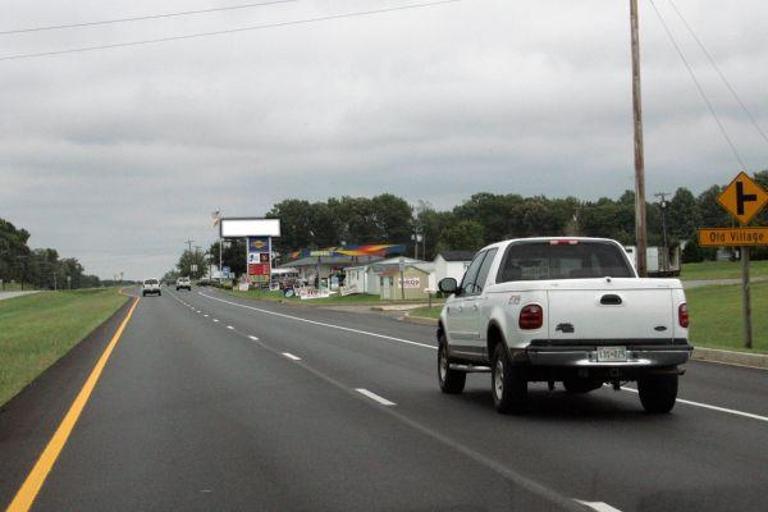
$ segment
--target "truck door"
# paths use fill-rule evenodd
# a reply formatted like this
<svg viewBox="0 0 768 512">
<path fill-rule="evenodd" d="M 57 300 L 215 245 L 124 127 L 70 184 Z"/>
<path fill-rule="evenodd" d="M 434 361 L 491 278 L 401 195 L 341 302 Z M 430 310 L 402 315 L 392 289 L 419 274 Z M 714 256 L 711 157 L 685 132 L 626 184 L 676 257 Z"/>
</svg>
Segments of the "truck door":
<svg viewBox="0 0 768 512">
<path fill-rule="evenodd" d="M 468 321 L 468 307 L 471 308 L 474 300 L 472 293 L 477 275 L 482 265 L 485 253 L 481 252 L 475 256 L 464 275 L 458 291 L 447 303 L 447 311 L 448 323 L 447 327 L 452 344 L 458 345 L 452 348 L 452 352 L 462 352 L 464 346 L 466 346 L 472 335 Z"/>
<path fill-rule="evenodd" d="M 468 340 L 474 352 L 484 355 L 486 350 L 486 331 L 488 323 L 489 308 L 488 307 L 488 295 L 484 292 L 488 283 L 490 270 L 498 250 L 494 248 L 487 251 L 479 270 L 465 298 L 465 304 L 466 324 L 469 335 Z"/>
</svg>

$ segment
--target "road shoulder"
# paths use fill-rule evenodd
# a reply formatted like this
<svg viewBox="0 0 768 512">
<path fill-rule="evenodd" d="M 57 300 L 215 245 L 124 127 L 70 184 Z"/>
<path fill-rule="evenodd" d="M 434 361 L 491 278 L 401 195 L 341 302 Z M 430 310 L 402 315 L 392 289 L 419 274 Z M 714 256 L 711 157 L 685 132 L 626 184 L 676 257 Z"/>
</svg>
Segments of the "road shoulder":
<svg viewBox="0 0 768 512">
<path fill-rule="evenodd" d="M 0 504 L 9 504 L 40 454 L 43 450 L 112 336 L 134 301 L 127 301 L 112 315 L 8 402 L 0 408 L 0 458 Z"/>
</svg>

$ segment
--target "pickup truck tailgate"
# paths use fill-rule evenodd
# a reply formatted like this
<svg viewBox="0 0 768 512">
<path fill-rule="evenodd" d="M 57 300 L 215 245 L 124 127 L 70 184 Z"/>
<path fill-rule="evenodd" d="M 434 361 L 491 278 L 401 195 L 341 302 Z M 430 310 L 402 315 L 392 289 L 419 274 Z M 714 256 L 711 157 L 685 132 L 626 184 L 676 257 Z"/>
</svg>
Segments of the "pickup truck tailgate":
<svg viewBox="0 0 768 512">
<path fill-rule="evenodd" d="M 666 280 L 638 279 L 587 279 L 558 284 L 547 292 L 547 317 L 549 340 L 571 340 L 575 342 L 597 340 L 671 340 L 674 335 L 675 308 L 673 304 L 673 290 Z"/>
</svg>

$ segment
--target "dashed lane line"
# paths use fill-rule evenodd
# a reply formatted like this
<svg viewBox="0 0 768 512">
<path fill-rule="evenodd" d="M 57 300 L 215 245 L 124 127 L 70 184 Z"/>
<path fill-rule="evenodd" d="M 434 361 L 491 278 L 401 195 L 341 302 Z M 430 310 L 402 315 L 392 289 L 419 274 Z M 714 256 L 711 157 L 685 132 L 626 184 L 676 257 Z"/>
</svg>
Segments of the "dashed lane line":
<svg viewBox="0 0 768 512">
<path fill-rule="evenodd" d="M 301 358 L 292 354 L 287 352 L 283 352 L 282 355 L 291 360 L 296 361 L 300 361 L 301 359 Z"/>
<path fill-rule="evenodd" d="M 575 499 L 576 502 L 588 507 L 589 507 L 598 512 L 621 512 L 620 510 L 606 503 L 602 502 L 591 502 Z"/>
<path fill-rule="evenodd" d="M 355 391 L 385 406 L 395 406 L 395 403 L 372 392 L 364 388 L 356 388 Z"/>
<path fill-rule="evenodd" d="M 436 346 L 372 332 L 347 327 L 308 319 L 267 310 L 230 301 L 225 300 L 198 292 L 198 294 L 208 299 L 247 309 L 252 310 L 266 314 L 320 326 L 353 333 L 360 334 L 377 338 L 401 343 L 433 350 L 437 350 Z"/>
</svg>

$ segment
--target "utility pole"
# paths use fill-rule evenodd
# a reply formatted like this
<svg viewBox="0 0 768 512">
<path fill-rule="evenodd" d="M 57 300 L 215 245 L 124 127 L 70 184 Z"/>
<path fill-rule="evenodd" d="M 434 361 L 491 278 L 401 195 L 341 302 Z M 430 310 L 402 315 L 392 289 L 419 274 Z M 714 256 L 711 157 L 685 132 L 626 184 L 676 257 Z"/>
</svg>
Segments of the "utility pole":
<svg viewBox="0 0 768 512">
<path fill-rule="evenodd" d="M 668 204 L 665 197 L 672 194 L 662 192 L 654 194 L 655 197 L 660 198 L 660 204 L 662 219 L 663 243 L 664 250 L 663 257 L 662 268 L 666 273 L 669 269 L 669 253 L 667 229 L 666 216 L 666 211 Z"/>
<path fill-rule="evenodd" d="M 195 241 L 193 240 L 189 239 L 184 243 L 188 244 L 188 249 L 191 254 L 192 252 L 192 243 Z"/>
<path fill-rule="evenodd" d="M 645 192 L 644 159 L 642 109 L 639 37 L 638 0 L 630 0 L 633 91 L 634 146 L 635 166 L 635 204 L 636 252 L 637 272 L 642 277 L 647 276 L 647 238 Z"/>
</svg>

